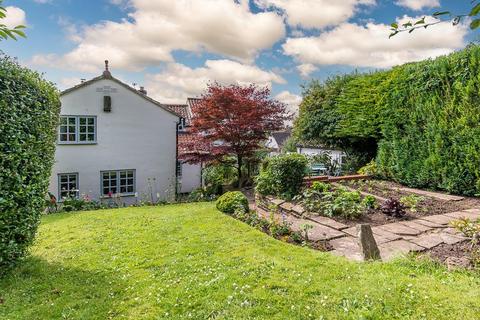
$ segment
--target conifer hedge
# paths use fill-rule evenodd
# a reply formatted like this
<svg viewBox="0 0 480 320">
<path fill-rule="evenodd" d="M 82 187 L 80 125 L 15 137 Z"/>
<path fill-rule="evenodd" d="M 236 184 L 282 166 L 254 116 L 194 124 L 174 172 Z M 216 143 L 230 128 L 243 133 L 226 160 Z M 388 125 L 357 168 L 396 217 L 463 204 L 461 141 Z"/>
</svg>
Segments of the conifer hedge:
<svg viewBox="0 0 480 320">
<path fill-rule="evenodd" d="M 390 70 L 365 74 L 354 74 L 336 77 L 323 83 L 313 82 L 306 87 L 299 117 L 295 124 L 294 134 L 301 141 L 314 141 L 346 149 L 354 150 L 365 155 L 375 156 L 381 176 L 415 187 L 439 189 L 458 194 L 473 195 L 480 193 L 480 46 L 470 45 L 465 50 L 431 60 L 399 66 Z"/>
<path fill-rule="evenodd" d="M 28 247 L 33 241 L 38 225 L 41 212 L 44 208 L 49 178 L 54 156 L 56 135 L 60 106 L 58 92 L 52 84 L 46 81 L 37 73 L 22 67 L 13 59 L 0 54 L 0 276 L 19 259 L 24 256 Z"/>
</svg>

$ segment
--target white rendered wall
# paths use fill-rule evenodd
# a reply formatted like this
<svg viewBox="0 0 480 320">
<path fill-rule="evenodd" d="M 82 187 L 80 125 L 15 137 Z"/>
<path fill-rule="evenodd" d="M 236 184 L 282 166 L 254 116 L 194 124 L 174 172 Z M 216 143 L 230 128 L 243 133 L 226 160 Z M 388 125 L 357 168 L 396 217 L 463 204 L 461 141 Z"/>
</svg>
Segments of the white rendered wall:
<svg viewBox="0 0 480 320">
<path fill-rule="evenodd" d="M 346 154 L 342 151 L 338 150 L 331 150 L 315 148 L 305 148 L 297 147 L 297 152 L 308 156 L 321 155 L 326 153 L 330 155 L 332 163 L 336 161 L 339 164 L 343 163 L 342 162 L 342 157 Z"/>
<path fill-rule="evenodd" d="M 136 191 L 138 195 L 138 201 L 142 198 L 150 199 L 152 194 L 157 201 L 157 193 L 160 199 L 173 199 L 175 192 L 176 140 L 176 123 L 179 118 L 115 82 L 110 80 L 101 80 L 61 96 L 62 107 L 61 115 L 88 115 L 97 116 L 97 144 L 91 145 L 67 145 L 57 144 L 54 167 L 51 175 L 49 191 L 58 197 L 58 173 L 78 173 L 80 194 L 88 195 L 94 199 L 98 199 L 101 195 L 101 182 L 100 171 L 126 169 L 136 169 Z M 103 95 L 110 95 L 112 99 L 112 110 L 109 114 L 103 111 Z M 136 201 L 135 197 L 124 197 L 123 201 L 128 204 Z"/>
<path fill-rule="evenodd" d="M 201 178 L 202 168 L 200 164 L 194 164 L 182 163 L 182 176 L 180 180 L 180 193 L 189 193 L 196 189 L 201 187 Z"/>
</svg>

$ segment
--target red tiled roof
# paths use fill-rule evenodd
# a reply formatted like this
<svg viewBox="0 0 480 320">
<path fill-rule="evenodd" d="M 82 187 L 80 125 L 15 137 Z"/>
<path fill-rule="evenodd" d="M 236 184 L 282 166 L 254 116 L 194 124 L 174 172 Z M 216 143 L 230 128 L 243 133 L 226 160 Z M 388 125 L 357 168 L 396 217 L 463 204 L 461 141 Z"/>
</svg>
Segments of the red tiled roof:
<svg viewBox="0 0 480 320">
<path fill-rule="evenodd" d="M 179 116 L 185 119 L 186 125 L 190 125 L 191 117 L 191 113 L 189 110 L 189 106 L 185 104 L 163 104 L 163 106 L 167 108 Z"/>
</svg>

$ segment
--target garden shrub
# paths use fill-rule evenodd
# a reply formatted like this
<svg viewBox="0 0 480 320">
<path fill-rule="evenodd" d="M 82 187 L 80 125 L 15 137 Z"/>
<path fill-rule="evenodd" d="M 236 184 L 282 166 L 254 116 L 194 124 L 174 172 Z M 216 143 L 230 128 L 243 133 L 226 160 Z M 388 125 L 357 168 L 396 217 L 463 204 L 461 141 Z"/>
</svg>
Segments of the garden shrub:
<svg viewBox="0 0 480 320">
<path fill-rule="evenodd" d="M 57 125 L 59 120 L 60 103 L 58 92 L 52 84 L 44 80 L 39 74 L 21 66 L 14 60 L 2 54 L 0 58 L 0 275 L 25 255 L 28 247 L 32 242 L 36 233 L 41 213 L 45 208 L 48 185 L 54 158 Z"/>
<path fill-rule="evenodd" d="M 381 207 L 381 211 L 386 215 L 391 217 L 400 218 L 404 217 L 406 214 L 406 209 L 404 205 L 398 200 L 390 198 L 391 199 L 388 199 L 383 203 Z"/>
<path fill-rule="evenodd" d="M 331 185 L 330 184 L 317 181 L 314 181 L 310 187 L 313 190 L 320 192 L 325 192 L 330 191 L 331 187 Z"/>
<path fill-rule="evenodd" d="M 374 196 L 370 195 L 366 195 L 362 201 L 362 205 L 367 209 L 371 210 L 377 208 L 378 204 L 377 205 L 377 200 Z"/>
<path fill-rule="evenodd" d="M 302 155 L 293 153 L 295 154 L 284 154 L 268 158 L 264 162 L 260 174 L 256 177 L 257 192 L 263 195 L 273 195 L 282 197 L 289 200 L 299 194 L 303 184 L 303 179 L 306 174 L 308 161 L 306 157 Z"/>
<path fill-rule="evenodd" d="M 231 214 L 235 213 L 235 211 L 239 209 L 244 209 L 246 213 L 249 211 L 249 207 L 248 200 L 242 192 L 238 191 L 231 191 L 233 192 L 228 192 L 219 197 L 216 202 L 216 208 L 220 211 L 224 213 Z"/>
<path fill-rule="evenodd" d="M 458 194 L 473 195 L 480 193 L 480 118 L 480 46 L 470 45 L 464 50 L 432 60 L 402 65 L 390 70 L 365 74 L 356 73 L 332 78 L 323 83 L 313 82 L 306 87 L 299 117 L 295 123 L 294 136 L 300 142 L 315 142 L 329 146 L 341 148 L 358 156 L 358 162 L 376 158 L 377 172 L 381 177 L 394 180 L 412 187 L 439 189 Z"/>
</svg>

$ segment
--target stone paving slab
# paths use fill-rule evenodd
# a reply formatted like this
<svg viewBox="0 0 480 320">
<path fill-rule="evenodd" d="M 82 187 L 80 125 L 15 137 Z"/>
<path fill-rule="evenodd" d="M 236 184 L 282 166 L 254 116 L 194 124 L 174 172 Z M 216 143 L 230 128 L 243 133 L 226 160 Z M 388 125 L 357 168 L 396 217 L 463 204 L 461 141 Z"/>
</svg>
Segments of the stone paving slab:
<svg viewBox="0 0 480 320">
<path fill-rule="evenodd" d="M 456 219 L 460 219 L 465 218 L 472 220 L 475 220 L 479 218 L 479 214 L 478 214 L 475 212 L 468 211 L 464 210 L 466 211 L 461 211 L 453 212 L 445 214 L 447 216 L 452 217 Z"/>
<path fill-rule="evenodd" d="M 403 237 L 398 235 L 382 229 L 378 227 L 373 227 L 372 230 L 376 239 L 377 239 L 377 236 L 386 239 L 390 241 L 398 240 L 403 239 L 401 238 Z"/>
<path fill-rule="evenodd" d="M 285 202 L 284 200 L 278 199 L 273 199 L 271 200 L 270 200 L 272 204 L 279 206 Z"/>
<path fill-rule="evenodd" d="M 320 224 L 339 230 L 347 229 L 348 227 L 347 225 L 343 224 L 332 219 L 327 217 L 321 216 L 309 216 L 308 219 L 312 220 Z"/>
<path fill-rule="evenodd" d="M 418 219 L 414 219 L 415 223 L 423 225 L 428 227 L 435 228 L 445 228 L 445 225 L 444 225 L 430 221 L 426 220 Z"/>
<path fill-rule="evenodd" d="M 292 216 L 287 216 L 286 219 L 291 225 L 292 230 L 297 231 L 303 231 L 304 225 L 310 225 L 314 228 L 308 230 L 308 236 L 310 240 L 315 241 L 329 240 L 341 237 L 345 237 L 344 233 L 335 229 L 313 222 L 309 220 L 296 218 Z"/>
<path fill-rule="evenodd" d="M 397 223 L 392 223 L 380 226 L 379 225 L 379 229 L 380 229 L 399 235 L 415 236 L 420 234 L 423 232 L 422 231 L 408 227 L 404 225 L 399 222 L 395 222 Z"/>
<path fill-rule="evenodd" d="M 412 221 L 408 221 L 400 222 L 401 224 L 414 229 L 418 230 L 422 232 L 425 232 L 433 229 L 432 227 L 426 226 L 418 223 L 414 220 L 410 220 Z"/>
<path fill-rule="evenodd" d="M 341 231 L 349 235 L 354 237 L 358 237 L 357 231 L 356 227 L 350 227 L 346 229 L 344 229 Z"/>
<path fill-rule="evenodd" d="M 468 240 L 468 238 L 458 235 L 456 235 L 444 232 L 440 232 L 442 233 L 438 233 L 438 234 L 442 239 L 443 242 L 447 244 L 451 245 L 462 242 Z"/>
<path fill-rule="evenodd" d="M 305 213 L 305 209 L 300 205 L 296 205 L 292 207 L 292 211 L 296 214 L 300 215 L 300 216 L 304 214 Z"/>
<path fill-rule="evenodd" d="M 451 222 L 449 221 L 456 220 L 453 218 L 448 216 L 442 215 L 435 215 L 431 216 L 428 216 L 420 218 L 422 220 L 433 222 L 438 224 L 446 226 L 447 225 Z"/>
<path fill-rule="evenodd" d="M 358 240 L 352 237 L 344 237 L 329 241 L 330 245 L 335 249 L 329 252 L 339 256 L 343 256 L 349 259 L 357 261 L 361 261 L 363 260 L 358 243 Z"/>
<path fill-rule="evenodd" d="M 418 189 L 403 187 L 398 189 L 401 191 L 412 193 L 429 197 L 434 198 L 445 201 L 459 201 L 464 199 L 464 197 L 452 195 L 436 192 L 427 191 Z"/>
<path fill-rule="evenodd" d="M 288 202 L 285 202 L 281 204 L 280 207 L 281 208 L 288 211 L 291 211 L 294 206 L 292 203 Z"/>
<path fill-rule="evenodd" d="M 381 256 L 383 261 L 387 261 L 398 256 L 407 254 L 412 251 L 422 251 L 426 249 L 415 244 L 405 240 L 396 240 L 383 244 L 379 246 Z"/>
<path fill-rule="evenodd" d="M 433 233 L 429 233 L 414 238 L 409 240 L 411 242 L 427 249 L 431 249 L 443 243 L 444 243 L 443 239 L 439 234 Z"/>
</svg>

